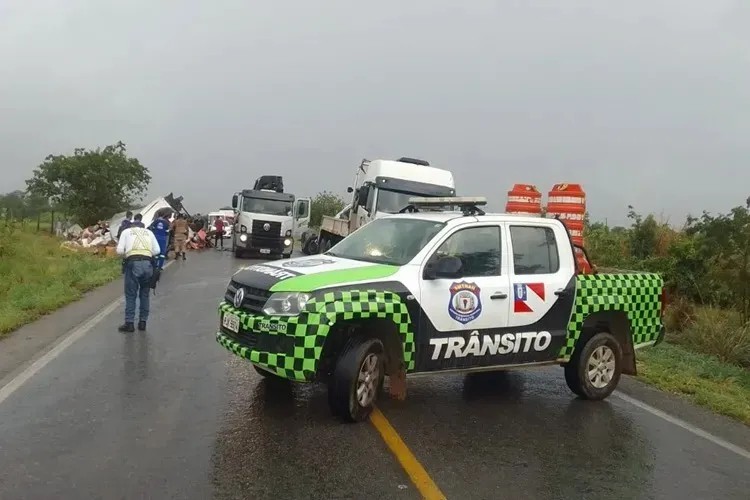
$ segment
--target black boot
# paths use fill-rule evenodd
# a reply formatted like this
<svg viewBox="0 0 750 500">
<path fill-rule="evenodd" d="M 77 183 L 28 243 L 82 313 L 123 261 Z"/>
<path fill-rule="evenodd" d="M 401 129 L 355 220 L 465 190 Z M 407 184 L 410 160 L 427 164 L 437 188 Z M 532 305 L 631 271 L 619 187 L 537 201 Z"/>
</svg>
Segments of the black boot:
<svg viewBox="0 0 750 500">
<path fill-rule="evenodd" d="M 122 325 L 118 327 L 118 331 L 124 333 L 130 333 L 135 331 L 134 325 L 135 324 L 131 322 L 127 322 Z"/>
<path fill-rule="evenodd" d="M 146 329 L 146 321 L 139 321 L 138 326 L 138 330 L 141 331 L 145 331 Z"/>
<path fill-rule="evenodd" d="M 184 252 L 182 252 L 182 260 L 185 261 L 186 259 L 186 253 Z"/>
</svg>

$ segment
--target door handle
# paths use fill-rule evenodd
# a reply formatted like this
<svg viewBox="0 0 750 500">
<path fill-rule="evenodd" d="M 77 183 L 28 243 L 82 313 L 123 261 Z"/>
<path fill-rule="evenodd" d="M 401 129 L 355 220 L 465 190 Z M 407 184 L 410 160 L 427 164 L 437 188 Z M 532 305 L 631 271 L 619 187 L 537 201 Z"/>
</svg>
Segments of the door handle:
<svg viewBox="0 0 750 500">
<path fill-rule="evenodd" d="M 568 295 L 568 290 L 566 289 L 559 289 L 554 292 L 554 294 L 557 296 L 563 296 Z"/>
<path fill-rule="evenodd" d="M 494 300 L 497 299 L 505 299 L 509 296 L 507 294 L 502 292 L 498 292 L 490 296 L 490 298 Z"/>
</svg>

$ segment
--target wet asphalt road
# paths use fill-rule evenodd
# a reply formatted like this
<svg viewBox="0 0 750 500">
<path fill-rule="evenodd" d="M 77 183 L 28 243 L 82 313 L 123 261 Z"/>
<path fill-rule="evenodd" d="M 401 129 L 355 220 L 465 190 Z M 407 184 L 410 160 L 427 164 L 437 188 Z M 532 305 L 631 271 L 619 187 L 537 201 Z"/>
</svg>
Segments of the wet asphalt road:
<svg viewBox="0 0 750 500">
<path fill-rule="evenodd" d="M 153 302 L 149 333 L 125 336 L 114 331 L 121 318 L 121 308 L 103 320 L 0 404 L 0 499 L 32 498 L 419 498 L 419 493 L 372 425 L 345 425 L 329 416 L 324 386 L 268 384 L 244 361 L 228 353 L 214 341 L 218 303 L 231 272 L 248 261 L 236 262 L 230 253 L 206 252 L 174 264 L 165 272 Z M 405 402 L 383 401 L 381 410 L 447 498 L 750 498 L 750 461 L 616 397 L 594 404 L 575 400 L 565 386 L 560 368 L 494 374 L 416 378 L 409 381 L 409 396 Z"/>
</svg>

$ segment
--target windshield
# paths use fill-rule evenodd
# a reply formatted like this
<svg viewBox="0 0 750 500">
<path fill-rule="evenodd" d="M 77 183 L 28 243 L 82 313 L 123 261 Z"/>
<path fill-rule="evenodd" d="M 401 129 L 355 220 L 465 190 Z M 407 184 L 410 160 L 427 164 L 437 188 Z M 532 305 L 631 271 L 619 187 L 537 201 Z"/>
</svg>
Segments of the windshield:
<svg viewBox="0 0 750 500">
<path fill-rule="evenodd" d="M 288 216 L 292 215 L 292 202 L 288 201 L 264 199 L 263 198 L 243 197 L 243 201 L 242 210 L 245 212 L 257 213 L 280 216 Z"/>
<path fill-rule="evenodd" d="M 405 207 L 409 205 L 409 199 L 413 197 L 422 197 L 422 194 L 388 190 L 380 188 L 378 190 L 376 211 L 387 213 L 397 213 Z"/>
<path fill-rule="evenodd" d="M 385 218 L 372 221 L 359 229 L 333 247 L 327 254 L 343 258 L 395 265 L 404 265 L 411 261 L 420 250 L 444 227 L 445 223 L 409 218 Z"/>
</svg>

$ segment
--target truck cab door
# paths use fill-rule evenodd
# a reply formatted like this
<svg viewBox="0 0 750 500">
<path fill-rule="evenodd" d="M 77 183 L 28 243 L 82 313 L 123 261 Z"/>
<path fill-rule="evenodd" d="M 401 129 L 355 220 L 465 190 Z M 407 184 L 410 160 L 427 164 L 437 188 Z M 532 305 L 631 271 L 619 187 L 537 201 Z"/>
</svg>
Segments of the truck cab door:
<svg viewBox="0 0 750 500">
<path fill-rule="evenodd" d="M 235 243 L 235 239 L 240 232 L 240 214 L 242 211 L 242 206 L 243 198 L 241 192 L 233 193 L 232 202 L 232 207 L 234 214 L 231 235 L 231 242 L 234 250 Z M 210 226 L 210 220 L 208 225 Z M 205 229 L 208 230 L 210 227 Z"/>
<path fill-rule="evenodd" d="M 504 356 L 496 354 L 498 348 L 472 351 L 469 346 L 477 342 L 480 347 L 488 342 L 495 342 L 495 335 L 503 332 L 507 326 L 510 300 L 510 282 L 507 269 L 509 258 L 504 249 L 501 223 L 482 222 L 471 225 L 462 225 L 443 237 L 432 254 L 428 256 L 420 269 L 420 296 L 421 314 L 417 336 L 418 349 L 416 362 L 418 371 L 433 371 L 447 369 L 468 369 L 492 365 L 502 364 Z M 447 257 L 461 260 L 461 271 L 450 278 L 430 276 L 430 266 L 440 266 L 435 263 Z"/>
<path fill-rule="evenodd" d="M 509 266 L 509 273 L 511 284 L 510 308 L 508 326 L 517 331 L 549 332 L 551 339 L 549 347 L 543 351 L 533 353 L 525 362 L 542 362 L 556 359 L 566 339 L 568 324 L 576 295 L 575 264 L 574 257 L 567 233 L 562 225 L 541 220 L 533 223 L 508 223 L 506 228 L 508 252 L 513 258 Z"/>
<path fill-rule="evenodd" d="M 308 229 L 310 220 L 311 210 L 311 198 L 299 198 L 295 200 L 294 209 L 294 222 L 293 237 L 296 241 L 300 241 L 302 233 Z"/>
</svg>

